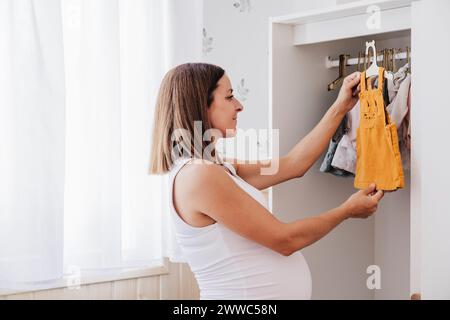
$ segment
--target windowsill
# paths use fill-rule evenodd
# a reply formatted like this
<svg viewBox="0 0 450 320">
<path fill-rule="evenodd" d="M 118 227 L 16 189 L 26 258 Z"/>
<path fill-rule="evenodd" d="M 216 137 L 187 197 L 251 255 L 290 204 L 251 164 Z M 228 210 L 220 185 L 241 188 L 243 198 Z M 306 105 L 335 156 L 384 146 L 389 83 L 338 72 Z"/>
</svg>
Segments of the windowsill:
<svg viewBox="0 0 450 320">
<path fill-rule="evenodd" d="M 0 296 L 16 294 L 20 294 L 51 289 L 56 289 L 69 288 L 73 286 L 80 286 L 106 282 L 137 278 L 148 277 L 169 274 L 169 266 L 168 268 L 169 260 L 166 258 L 155 261 L 154 263 L 144 267 L 130 268 L 126 268 L 112 272 L 92 275 L 84 275 L 80 277 L 79 281 L 77 280 L 74 284 L 74 276 L 65 276 L 60 280 L 56 280 L 49 283 L 33 286 L 33 289 L 23 289 L 6 290 L 0 289 Z"/>
</svg>

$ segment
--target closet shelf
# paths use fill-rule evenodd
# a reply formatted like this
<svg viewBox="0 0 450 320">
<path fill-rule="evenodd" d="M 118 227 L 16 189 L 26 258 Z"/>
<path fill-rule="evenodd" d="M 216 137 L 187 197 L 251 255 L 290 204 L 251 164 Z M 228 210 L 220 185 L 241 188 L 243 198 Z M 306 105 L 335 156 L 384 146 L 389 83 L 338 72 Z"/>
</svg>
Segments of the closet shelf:
<svg viewBox="0 0 450 320">
<path fill-rule="evenodd" d="M 362 0 L 338 5 L 326 8 L 310 10 L 294 14 L 275 17 L 270 17 L 270 23 L 289 25 L 293 27 L 293 45 L 302 45 L 356 37 L 383 33 L 402 30 L 407 30 L 411 28 L 411 3 L 416 0 Z M 379 24 L 371 24 L 370 22 L 374 15 L 380 16 Z M 373 9 L 379 10 L 375 15 Z"/>
</svg>

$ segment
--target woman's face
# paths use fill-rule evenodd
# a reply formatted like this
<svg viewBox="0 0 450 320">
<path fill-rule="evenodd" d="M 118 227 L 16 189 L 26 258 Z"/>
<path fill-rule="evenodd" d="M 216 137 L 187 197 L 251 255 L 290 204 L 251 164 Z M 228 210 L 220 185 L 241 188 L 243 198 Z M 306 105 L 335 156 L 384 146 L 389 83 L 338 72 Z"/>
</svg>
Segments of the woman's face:
<svg viewBox="0 0 450 320">
<path fill-rule="evenodd" d="M 213 128 L 220 130 L 223 137 L 232 137 L 236 135 L 237 116 L 239 112 L 243 110 L 243 106 L 241 104 L 233 95 L 233 91 L 230 80 L 225 73 L 218 82 L 218 86 L 213 93 L 214 98 L 212 103 L 208 110 L 208 117 Z"/>
</svg>

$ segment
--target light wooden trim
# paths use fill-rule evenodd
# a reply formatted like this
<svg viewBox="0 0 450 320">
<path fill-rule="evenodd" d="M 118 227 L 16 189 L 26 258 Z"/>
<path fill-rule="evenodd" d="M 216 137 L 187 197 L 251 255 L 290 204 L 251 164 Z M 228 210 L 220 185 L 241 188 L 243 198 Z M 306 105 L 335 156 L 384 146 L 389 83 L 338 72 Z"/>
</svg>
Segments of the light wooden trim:
<svg viewBox="0 0 450 320">
<path fill-rule="evenodd" d="M 169 272 L 169 260 L 165 257 L 162 261 L 158 261 L 153 265 L 146 267 L 123 269 L 114 273 L 110 273 L 105 275 L 97 274 L 99 275 L 81 276 L 80 282 L 80 286 L 83 286 L 93 284 L 110 282 L 115 281 L 132 279 L 149 277 L 154 276 L 167 275 Z M 24 294 L 32 292 L 44 291 L 46 290 L 67 288 L 68 281 L 71 277 L 66 275 L 62 280 L 31 290 L 0 290 L 0 296 Z"/>
<path fill-rule="evenodd" d="M 89 284 L 85 284 L 81 285 L 77 288 L 66 287 L 27 292 L 13 294 L 0 296 L 0 300 L 60 300 L 108 300 L 117 299 L 148 300 L 175 299 L 198 300 L 200 296 L 200 292 L 194 275 L 190 269 L 188 264 L 182 263 L 173 263 L 168 260 L 163 261 L 169 271 L 165 274 L 154 274 L 150 276 Z"/>
</svg>

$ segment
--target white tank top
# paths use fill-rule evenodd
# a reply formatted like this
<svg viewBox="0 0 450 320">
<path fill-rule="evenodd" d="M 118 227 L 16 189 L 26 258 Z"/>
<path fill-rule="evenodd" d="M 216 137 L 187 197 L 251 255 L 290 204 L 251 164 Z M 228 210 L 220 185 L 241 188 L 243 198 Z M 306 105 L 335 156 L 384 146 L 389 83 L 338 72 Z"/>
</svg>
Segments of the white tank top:
<svg viewBox="0 0 450 320">
<path fill-rule="evenodd" d="M 236 299 L 240 300 L 267 299 L 311 299 L 311 277 L 308 265 L 301 252 L 297 251 L 288 257 L 243 237 L 217 222 L 204 227 L 195 227 L 188 224 L 177 214 L 173 202 L 173 184 L 176 174 L 190 158 L 182 158 L 175 162 L 169 174 L 170 210 L 176 238 L 185 260 L 189 265 L 199 285 L 201 300 L 218 299 Z M 235 183 L 262 205 L 268 209 L 267 201 L 262 192 L 251 185 L 237 175 L 235 169 L 230 163 L 224 162 L 224 164 L 233 174 L 229 174 Z"/>
</svg>

